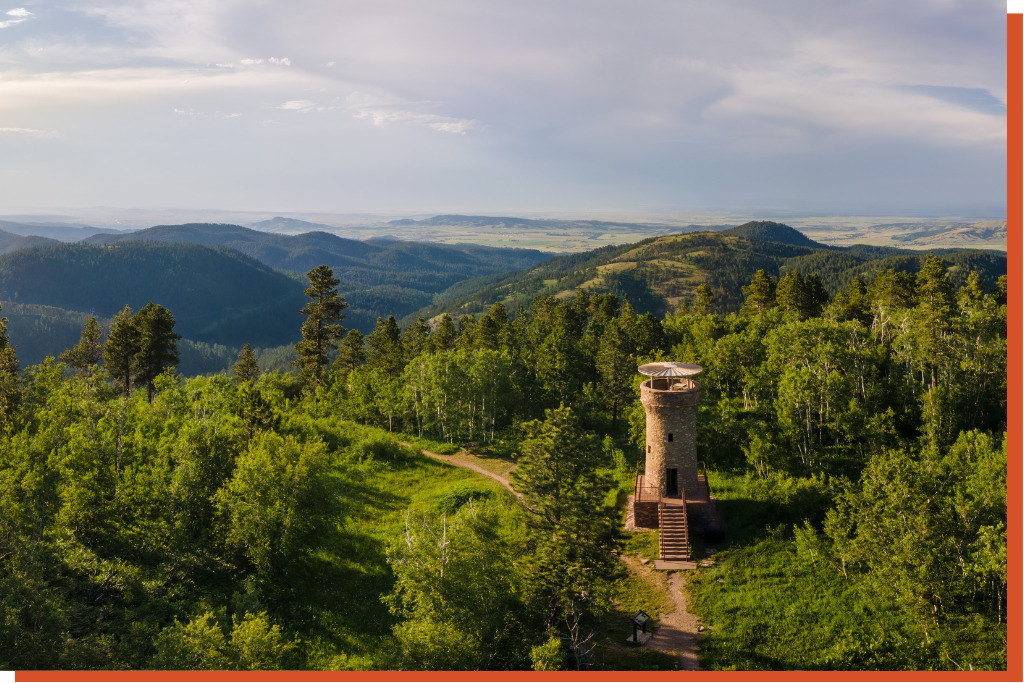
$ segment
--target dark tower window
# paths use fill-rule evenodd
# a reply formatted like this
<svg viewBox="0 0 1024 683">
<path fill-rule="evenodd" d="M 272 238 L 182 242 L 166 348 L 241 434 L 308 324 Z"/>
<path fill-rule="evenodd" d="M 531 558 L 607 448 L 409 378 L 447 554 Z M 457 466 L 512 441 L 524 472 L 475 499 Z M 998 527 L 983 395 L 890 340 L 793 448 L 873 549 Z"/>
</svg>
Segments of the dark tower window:
<svg viewBox="0 0 1024 683">
<path fill-rule="evenodd" d="M 672 442 L 673 440 L 673 435 L 672 433 L 668 433 L 667 438 L 668 442 Z"/>
</svg>

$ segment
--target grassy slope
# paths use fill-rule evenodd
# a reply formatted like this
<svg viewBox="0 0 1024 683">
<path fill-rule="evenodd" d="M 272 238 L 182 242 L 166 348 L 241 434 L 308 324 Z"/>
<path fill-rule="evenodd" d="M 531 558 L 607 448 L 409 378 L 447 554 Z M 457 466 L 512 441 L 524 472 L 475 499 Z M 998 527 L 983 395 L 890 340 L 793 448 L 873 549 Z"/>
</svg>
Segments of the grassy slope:
<svg viewBox="0 0 1024 683">
<path fill-rule="evenodd" d="M 433 520 L 469 496 L 501 501 L 511 497 L 495 483 L 470 471 L 446 466 L 397 443 L 393 434 L 336 420 L 319 420 L 317 429 L 334 451 L 338 492 L 344 502 L 344 516 L 332 537 L 324 539 L 322 550 L 280 588 L 289 595 L 286 623 L 294 625 L 307 653 L 307 666 L 317 669 L 393 667 L 390 629 L 396 621 L 379 598 L 391 591 L 393 580 L 386 558 L 387 547 L 403 533 L 406 511 L 415 519 L 421 515 Z"/>
<path fill-rule="evenodd" d="M 701 644 L 701 662 L 707 670 L 869 669 L 955 669 L 947 654 L 964 668 L 1003 668 L 1006 662 L 993 661 L 991 653 L 1003 650 L 1006 631 L 990 630 L 980 634 L 967 619 L 932 631 L 930 643 L 905 613 L 883 598 L 852 569 L 845 578 L 840 568 L 812 558 L 809 550 L 795 541 L 792 527 L 809 517 L 814 522 L 828 506 L 827 488 L 810 481 L 761 482 L 740 476 L 712 473 L 711 483 L 727 526 L 727 549 L 715 554 L 713 566 L 696 570 L 687 585 L 695 611 L 708 626 Z"/>
<path fill-rule="evenodd" d="M 721 311 L 738 310 L 743 301 L 742 288 L 759 268 L 776 278 L 792 268 L 804 274 L 818 272 L 826 288 L 833 294 L 857 277 L 867 281 L 886 268 L 901 268 L 915 272 L 927 253 L 918 251 L 858 246 L 846 249 L 816 248 L 811 240 L 802 245 L 765 241 L 727 232 L 694 232 L 650 238 L 639 242 L 558 257 L 509 276 L 494 275 L 465 281 L 436 296 L 433 304 L 406 317 L 403 322 L 411 322 L 417 315 L 429 318 L 445 312 L 460 314 L 485 312 L 495 301 L 502 301 L 510 312 L 540 296 L 568 296 L 580 286 L 594 292 L 610 291 L 627 296 L 638 311 L 660 314 L 677 309 L 682 302 L 691 302 L 697 286 L 706 282 L 712 288 Z M 979 269 L 985 287 L 993 287 L 997 276 L 1006 272 L 1006 255 L 995 252 L 936 250 L 950 265 L 949 276 L 955 287 L 963 283 L 971 269 Z"/>
</svg>

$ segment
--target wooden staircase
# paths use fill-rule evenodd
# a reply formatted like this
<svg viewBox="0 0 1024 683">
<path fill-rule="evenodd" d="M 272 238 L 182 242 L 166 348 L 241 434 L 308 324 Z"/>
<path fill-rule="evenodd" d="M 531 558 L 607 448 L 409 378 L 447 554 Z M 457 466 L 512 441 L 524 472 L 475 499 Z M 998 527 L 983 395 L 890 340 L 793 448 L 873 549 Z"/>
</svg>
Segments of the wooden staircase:
<svg viewBox="0 0 1024 683">
<path fill-rule="evenodd" d="M 659 520 L 659 545 L 660 559 L 664 561 L 683 561 L 690 560 L 689 526 L 685 499 L 678 501 L 667 499 L 663 499 L 658 508 Z"/>
</svg>

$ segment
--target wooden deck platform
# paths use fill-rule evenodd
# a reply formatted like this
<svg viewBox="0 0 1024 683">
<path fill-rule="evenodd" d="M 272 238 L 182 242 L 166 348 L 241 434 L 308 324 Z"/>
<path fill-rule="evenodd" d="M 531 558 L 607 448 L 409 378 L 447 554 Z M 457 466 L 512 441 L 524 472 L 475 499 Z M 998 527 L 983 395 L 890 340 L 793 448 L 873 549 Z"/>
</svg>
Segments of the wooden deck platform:
<svg viewBox="0 0 1024 683">
<path fill-rule="evenodd" d="M 659 559 L 654 561 L 654 566 L 656 570 L 685 570 L 696 569 L 698 565 L 697 562 L 690 560 L 661 560 Z"/>
</svg>

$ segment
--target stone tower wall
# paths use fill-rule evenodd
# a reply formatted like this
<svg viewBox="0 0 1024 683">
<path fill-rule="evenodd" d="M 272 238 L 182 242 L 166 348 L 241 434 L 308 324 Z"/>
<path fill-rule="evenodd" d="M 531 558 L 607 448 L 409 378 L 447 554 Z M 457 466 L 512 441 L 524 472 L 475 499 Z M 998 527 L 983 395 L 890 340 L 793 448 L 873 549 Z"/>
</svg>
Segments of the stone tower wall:
<svg viewBox="0 0 1024 683">
<path fill-rule="evenodd" d="M 697 491 L 698 477 L 696 446 L 696 413 L 700 400 L 700 384 L 694 381 L 692 389 L 677 391 L 652 389 L 650 379 L 641 384 L 641 402 L 646 412 L 646 441 L 645 482 L 648 487 L 659 487 L 663 492 L 666 484 L 666 469 L 675 468 L 677 472 L 678 487 L 688 491 Z M 670 433 L 673 441 L 667 440 Z"/>
</svg>

